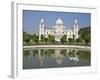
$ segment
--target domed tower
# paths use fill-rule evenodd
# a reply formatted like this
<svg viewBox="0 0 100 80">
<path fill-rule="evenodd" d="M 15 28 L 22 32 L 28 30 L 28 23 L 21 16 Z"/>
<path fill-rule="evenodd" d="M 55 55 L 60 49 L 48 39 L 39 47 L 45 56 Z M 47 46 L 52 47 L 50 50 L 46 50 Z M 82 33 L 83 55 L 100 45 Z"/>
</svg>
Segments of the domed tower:
<svg viewBox="0 0 100 80">
<path fill-rule="evenodd" d="M 56 35 L 55 33 L 56 37 L 55 35 L 55 41 L 60 41 L 61 37 L 62 37 L 63 31 L 64 25 L 63 27 L 63 22 L 60 17 L 60 15 L 56 21 L 55 30 Z"/>
<path fill-rule="evenodd" d="M 45 23 L 43 17 L 41 17 L 39 28 L 39 40 L 41 40 L 41 35 L 44 35 L 45 33 Z"/>
<path fill-rule="evenodd" d="M 75 37 L 76 40 L 78 37 L 79 25 L 77 19 L 75 19 L 73 23 L 73 34 Z"/>
</svg>

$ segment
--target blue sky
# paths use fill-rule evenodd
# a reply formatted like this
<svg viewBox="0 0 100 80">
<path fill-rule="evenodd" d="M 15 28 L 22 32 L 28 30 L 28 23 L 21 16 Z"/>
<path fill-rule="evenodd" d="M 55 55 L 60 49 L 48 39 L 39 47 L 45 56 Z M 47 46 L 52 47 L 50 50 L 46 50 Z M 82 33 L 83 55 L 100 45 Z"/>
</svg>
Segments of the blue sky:
<svg viewBox="0 0 100 80">
<path fill-rule="evenodd" d="M 40 21 L 41 17 L 43 17 L 45 21 L 45 25 L 48 27 L 50 27 L 51 25 L 51 27 L 55 25 L 57 18 L 58 20 L 59 15 L 60 17 L 63 21 L 64 25 L 65 27 L 66 25 L 67 29 L 71 29 L 73 25 L 73 20 L 76 19 L 77 19 L 79 24 L 79 28 L 86 27 L 86 26 L 90 26 L 91 24 L 91 14 L 89 13 L 82 13 L 68 12 L 61 12 L 47 11 L 41 11 L 27 10 L 23 10 L 23 27 L 24 31 L 25 31 L 31 34 L 36 33 L 38 33 Z"/>
</svg>

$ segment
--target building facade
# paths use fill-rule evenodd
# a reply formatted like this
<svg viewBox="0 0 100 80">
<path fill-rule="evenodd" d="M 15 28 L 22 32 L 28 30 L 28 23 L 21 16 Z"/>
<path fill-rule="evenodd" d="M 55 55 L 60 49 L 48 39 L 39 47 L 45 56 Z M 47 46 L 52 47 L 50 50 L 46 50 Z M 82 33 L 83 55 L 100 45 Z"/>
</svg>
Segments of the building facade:
<svg viewBox="0 0 100 80">
<path fill-rule="evenodd" d="M 79 28 L 79 27 L 77 19 L 74 20 L 72 24 L 73 24 L 72 29 L 67 29 L 66 25 L 65 27 L 63 22 L 60 17 L 60 15 L 56 21 L 55 25 L 51 27 L 51 25 L 49 29 L 45 24 L 45 22 L 42 16 L 42 19 L 41 17 L 39 28 L 39 40 L 41 40 L 41 36 L 42 34 L 45 38 L 49 38 L 48 37 L 49 34 L 54 36 L 55 40 L 56 41 L 60 41 L 60 39 L 61 39 L 63 35 L 64 35 L 68 36 L 66 37 L 68 41 L 68 38 L 73 38 L 73 34 L 76 40 L 79 36 L 78 34 Z"/>
</svg>

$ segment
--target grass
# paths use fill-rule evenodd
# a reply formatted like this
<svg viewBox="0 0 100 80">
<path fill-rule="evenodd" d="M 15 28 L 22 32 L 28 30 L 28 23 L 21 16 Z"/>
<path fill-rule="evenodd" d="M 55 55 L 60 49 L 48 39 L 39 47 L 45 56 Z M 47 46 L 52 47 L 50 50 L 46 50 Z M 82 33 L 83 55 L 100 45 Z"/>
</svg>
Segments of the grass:
<svg viewBox="0 0 100 80">
<path fill-rule="evenodd" d="M 63 43 L 50 42 L 49 43 L 45 42 L 39 42 L 37 43 L 33 43 L 29 44 L 31 43 L 24 44 L 22 45 L 26 46 L 39 45 L 72 45 L 85 46 L 92 46 L 90 44 L 78 43 L 65 43 L 61 44 Z"/>
</svg>

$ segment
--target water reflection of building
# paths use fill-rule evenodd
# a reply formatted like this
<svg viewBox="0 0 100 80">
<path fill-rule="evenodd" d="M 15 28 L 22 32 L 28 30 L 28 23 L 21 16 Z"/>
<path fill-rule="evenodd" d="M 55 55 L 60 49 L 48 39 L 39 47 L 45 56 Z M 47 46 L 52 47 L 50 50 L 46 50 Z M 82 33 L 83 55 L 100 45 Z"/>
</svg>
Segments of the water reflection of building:
<svg viewBox="0 0 100 80">
<path fill-rule="evenodd" d="M 79 51 L 75 50 L 70 50 L 70 52 L 68 52 L 73 54 L 69 55 L 69 60 L 70 60 L 74 61 L 79 62 L 79 55 L 77 55 L 77 52 Z"/>
<path fill-rule="evenodd" d="M 41 66 L 43 66 L 44 62 L 44 55 L 41 54 L 41 50 L 39 48 L 39 61 Z"/>
<path fill-rule="evenodd" d="M 63 52 L 64 53 L 66 54 L 62 54 L 62 53 L 62 49 L 54 49 L 54 53 L 50 53 L 50 57 L 53 58 L 58 65 L 61 65 L 64 61 L 67 56 L 68 60 L 73 61 L 76 63 L 80 62 L 79 61 L 79 55 L 76 53 L 79 51 L 76 50 L 66 49 L 65 52 Z M 43 66 L 45 58 L 45 51 L 47 51 L 47 52 L 46 56 L 48 53 L 48 49 L 42 49 L 44 50 L 39 49 L 39 56 L 38 54 L 40 65 Z"/>
<path fill-rule="evenodd" d="M 55 53 L 52 57 L 54 58 L 56 63 L 60 65 L 61 64 L 63 63 L 64 59 L 64 55 L 61 54 L 61 49 L 55 49 Z"/>
</svg>

